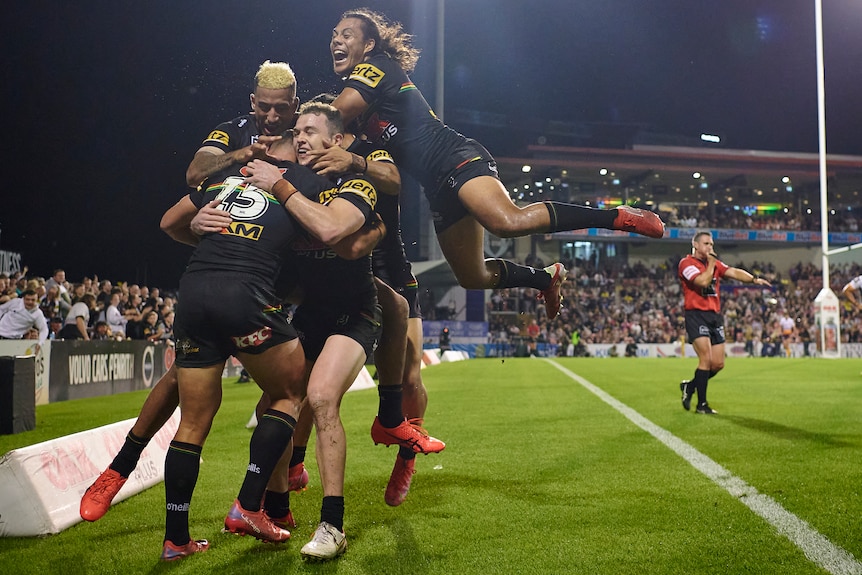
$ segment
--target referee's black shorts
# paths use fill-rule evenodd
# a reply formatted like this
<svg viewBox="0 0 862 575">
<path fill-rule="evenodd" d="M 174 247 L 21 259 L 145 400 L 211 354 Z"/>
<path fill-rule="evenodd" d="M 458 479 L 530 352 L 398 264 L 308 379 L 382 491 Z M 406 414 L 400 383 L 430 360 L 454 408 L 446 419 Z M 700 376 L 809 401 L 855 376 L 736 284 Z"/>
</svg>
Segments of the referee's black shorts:
<svg viewBox="0 0 862 575">
<path fill-rule="evenodd" d="M 695 310 L 685 310 L 685 323 L 686 331 L 689 343 L 693 343 L 695 339 L 702 337 L 709 337 L 712 345 L 725 343 L 725 333 L 723 316 L 719 313 L 711 311 Z"/>
</svg>

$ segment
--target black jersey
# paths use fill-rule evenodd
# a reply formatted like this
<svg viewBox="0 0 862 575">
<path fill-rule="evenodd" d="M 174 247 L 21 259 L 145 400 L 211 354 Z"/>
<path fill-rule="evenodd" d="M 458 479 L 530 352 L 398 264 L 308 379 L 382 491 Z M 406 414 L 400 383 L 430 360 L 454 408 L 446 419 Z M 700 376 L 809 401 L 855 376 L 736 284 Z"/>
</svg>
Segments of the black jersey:
<svg viewBox="0 0 862 575">
<path fill-rule="evenodd" d="M 425 188 L 427 193 L 439 186 L 448 174 L 461 164 L 473 158 L 461 157 L 456 151 L 468 139 L 442 123 L 434 113 L 421 93 L 396 61 L 384 54 L 375 54 L 367 61 L 356 66 L 345 81 L 345 86 L 357 90 L 368 105 L 367 110 L 358 118 L 359 124 L 368 139 L 385 146 L 393 155 L 398 166 L 418 180 Z"/>
<path fill-rule="evenodd" d="M 203 142 L 202 146 L 209 146 L 219 148 L 225 153 L 240 149 L 257 142 L 260 132 L 255 117 L 251 114 L 247 114 L 236 118 L 230 121 L 221 123 L 211 132 Z"/>
<path fill-rule="evenodd" d="M 290 242 L 297 236 L 298 227 L 294 220 L 274 196 L 255 186 L 243 183 L 245 166 L 235 165 L 209 177 L 190 197 L 198 209 L 217 198 L 221 200 L 219 207 L 230 214 L 234 221 L 219 233 L 210 233 L 203 237 L 191 257 L 187 268 L 186 273 L 204 271 L 229 271 L 251 274 L 264 280 L 268 286 L 272 286 L 284 262 Z M 278 165 L 283 170 L 296 165 L 286 162 Z"/>
<path fill-rule="evenodd" d="M 334 250 L 300 227 L 300 232 L 290 245 L 291 265 L 296 269 L 299 286 L 303 294 L 303 305 L 329 305 L 345 310 L 358 309 L 376 297 L 370 256 L 354 260 L 346 260 L 338 257 Z M 308 199 L 325 205 L 337 197 L 349 201 L 363 212 L 366 222 L 370 222 L 377 200 L 377 190 L 364 176 L 345 176 L 334 182 L 302 166 L 294 166 L 283 176 Z"/>
<path fill-rule="evenodd" d="M 378 195 L 375 210 L 381 218 L 386 227 L 386 233 L 382 240 L 376 246 L 372 254 L 372 266 L 374 275 L 393 287 L 405 286 L 416 281 L 411 272 L 411 264 L 407 258 L 401 234 L 399 196 L 382 193 Z M 373 143 L 365 140 L 356 139 L 346 150 L 365 158 L 366 162 L 377 161 L 393 161 L 388 151 Z"/>
</svg>

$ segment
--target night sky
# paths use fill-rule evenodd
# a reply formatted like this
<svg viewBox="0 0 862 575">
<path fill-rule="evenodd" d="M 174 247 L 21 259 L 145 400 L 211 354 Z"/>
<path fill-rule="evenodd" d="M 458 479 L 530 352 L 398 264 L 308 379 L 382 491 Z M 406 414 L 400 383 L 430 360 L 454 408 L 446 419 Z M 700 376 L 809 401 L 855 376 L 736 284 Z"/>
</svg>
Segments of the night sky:
<svg viewBox="0 0 862 575">
<path fill-rule="evenodd" d="M 328 50 L 329 36 L 342 11 L 358 5 L 352 2 L 241 1 L 49 2 L 36 0 L 5 7 L 2 28 L 3 76 L 7 139 L 2 153 L 8 181 L 0 210 L 0 249 L 21 252 L 32 273 L 47 276 L 56 267 L 64 267 L 71 282 L 90 275 L 174 288 L 191 249 L 174 243 L 157 228 L 161 214 L 185 194 L 184 171 L 204 137 L 217 124 L 247 112 L 253 74 L 264 59 L 289 61 L 297 74 L 301 99 L 338 88 Z M 720 133 L 731 148 L 817 152 L 817 131 L 814 0 L 448 0 L 445 23 L 445 110 L 472 109 L 507 115 L 567 121 L 644 123 L 657 132 L 696 136 L 703 132 Z M 862 155 L 862 111 L 862 4 L 857 0 L 824 0 L 828 152 Z M 402 22 L 424 52 L 413 78 L 433 105 L 437 0 L 368 1 L 364 4 Z M 533 141 L 485 142 L 491 152 L 516 149 Z M 452 125 L 470 136 L 470 126 Z"/>
</svg>

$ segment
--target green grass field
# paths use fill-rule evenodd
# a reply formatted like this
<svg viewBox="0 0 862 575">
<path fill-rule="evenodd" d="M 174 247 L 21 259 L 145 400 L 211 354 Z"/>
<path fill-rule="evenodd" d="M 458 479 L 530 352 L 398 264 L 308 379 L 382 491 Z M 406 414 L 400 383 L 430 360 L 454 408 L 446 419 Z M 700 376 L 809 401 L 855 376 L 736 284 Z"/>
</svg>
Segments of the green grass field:
<svg viewBox="0 0 862 575">
<path fill-rule="evenodd" d="M 690 377 L 696 363 L 690 359 L 584 359 L 554 360 L 681 441 L 689 445 L 799 519 L 828 542 L 850 553 L 829 570 L 822 568 L 779 530 L 605 401 L 547 361 L 534 359 L 490 359 L 439 365 L 423 372 L 430 399 L 425 423 L 430 432 L 448 443 L 443 454 L 419 456 L 411 494 L 400 508 L 386 507 L 382 496 L 397 449 L 372 445 L 368 432 L 378 403 L 375 389 L 349 393 L 343 402 L 343 417 L 349 438 L 345 522 L 349 551 L 337 561 L 315 565 L 301 562 L 298 551 L 317 525 L 321 493 L 310 448 L 311 488 L 291 498 L 298 525 L 290 542 L 279 547 L 220 533 L 223 517 L 237 493 L 247 461 L 248 420 L 258 395 L 256 386 L 225 383 L 225 399 L 203 454 L 203 463 L 191 511 L 191 536 L 211 540 L 210 552 L 170 564 L 158 563 L 163 533 L 164 489 L 159 485 L 114 506 L 102 520 L 92 524 L 81 523 L 56 536 L 28 539 L 0 539 L 0 573 L 230 573 L 449 574 L 802 574 L 862 572 L 862 423 L 862 360 L 770 359 L 728 359 L 726 369 L 710 383 L 710 402 L 720 415 L 709 417 L 683 411 L 679 403 L 678 381 Z M 0 438 L 0 452 L 134 416 L 144 399 L 143 391 L 38 407 L 36 431 Z"/>
</svg>

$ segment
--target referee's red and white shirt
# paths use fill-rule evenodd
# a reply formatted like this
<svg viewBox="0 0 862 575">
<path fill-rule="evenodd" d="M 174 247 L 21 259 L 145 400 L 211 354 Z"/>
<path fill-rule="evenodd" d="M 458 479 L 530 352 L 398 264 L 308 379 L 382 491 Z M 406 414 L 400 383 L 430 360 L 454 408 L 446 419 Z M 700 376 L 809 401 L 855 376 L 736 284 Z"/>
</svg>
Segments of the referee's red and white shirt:
<svg viewBox="0 0 862 575">
<path fill-rule="evenodd" d="M 716 261 L 712 280 L 707 287 L 702 288 L 695 285 L 692 281 L 707 268 L 707 262 L 690 255 L 682 259 L 679 264 L 678 273 L 683 289 L 685 310 L 696 310 L 720 312 L 719 289 L 720 279 L 730 267 L 720 261 Z"/>
</svg>

